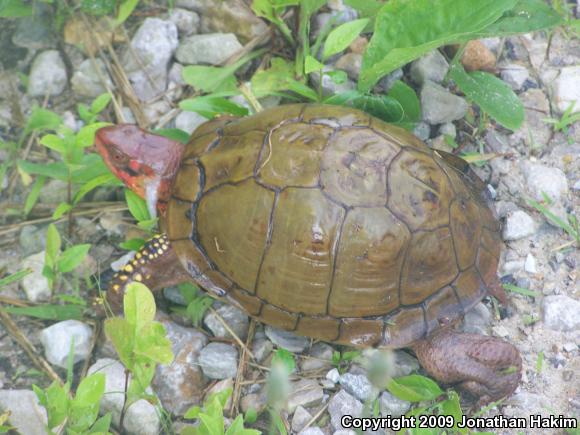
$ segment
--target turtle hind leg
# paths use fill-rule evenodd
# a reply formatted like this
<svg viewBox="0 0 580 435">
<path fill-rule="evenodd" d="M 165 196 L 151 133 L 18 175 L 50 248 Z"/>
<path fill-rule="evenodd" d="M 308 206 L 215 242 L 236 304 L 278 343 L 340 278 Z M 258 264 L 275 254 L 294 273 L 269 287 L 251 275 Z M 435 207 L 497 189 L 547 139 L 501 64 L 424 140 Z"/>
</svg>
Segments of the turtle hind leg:
<svg viewBox="0 0 580 435">
<path fill-rule="evenodd" d="M 461 391 L 465 392 L 476 398 L 479 405 L 495 401 L 512 394 L 521 380 L 522 362 L 519 352 L 513 345 L 499 338 L 474 334 L 460 333 L 449 328 L 443 328 L 430 336 L 414 344 L 413 349 L 424 369 L 433 377 L 442 383 L 455 386 Z"/>
<path fill-rule="evenodd" d="M 159 234 L 150 239 L 121 270 L 113 275 L 106 294 L 106 299 L 111 309 L 115 313 L 122 312 L 124 292 L 128 284 L 134 282 L 139 282 L 144 284 L 152 291 L 184 282 L 191 281 L 191 276 L 185 271 L 165 234 Z"/>
</svg>

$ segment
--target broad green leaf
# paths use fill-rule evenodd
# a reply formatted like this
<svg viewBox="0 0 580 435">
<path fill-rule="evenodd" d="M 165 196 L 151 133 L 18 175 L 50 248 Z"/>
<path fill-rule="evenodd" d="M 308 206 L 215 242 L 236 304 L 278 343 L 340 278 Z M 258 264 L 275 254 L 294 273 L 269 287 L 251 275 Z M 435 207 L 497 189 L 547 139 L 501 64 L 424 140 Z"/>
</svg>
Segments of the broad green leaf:
<svg viewBox="0 0 580 435">
<path fill-rule="evenodd" d="M 345 0 L 344 3 L 349 6 L 356 10 L 359 14 L 359 16 L 369 18 L 374 20 L 374 19 L 385 2 L 376 0 Z"/>
<path fill-rule="evenodd" d="M 183 67 L 182 76 L 185 82 L 196 90 L 208 93 L 219 92 L 227 92 L 233 95 L 238 93 L 237 86 L 237 82 L 234 73 L 237 68 L 227 67 L 219 67 L 195 65 Z"/>
<path fill-rule="evenodd" d="M 0 289 L 14 282 L 18 281 L 27 275 L 31 273 L 32 273 L 32 269 L 23 269 L 8 276 L 1 279 L 0 280 Z"/>
<path fill-rule="evenodd" d="M 96 131 L 102 127 L 107 126 L 112 124 L 110 123 L 102 122 L 98 122 L 82 127 L 77 134 L 75 144 L 77 147 L 84 148 L 94 145 L 95 139 L 94 141 Z"/>
<path fill-rule="evenodd" d="M 65 202 L 61 202 L 56 208 L 53 213 L 51 217 L 54 221 L 59 219 L 65 214 L 72 210 L 72 205 Z"/>
<path fill-rule="evenodd" d="M 40 143 L 50 149 L 56 151 L 61 154 L 64 154 L 66 150 L 65 144 L 62 138 L 54 134 L 46 134 L 40 139 Z"/>
<path fill-rule="evenodd" d="M 50 130 L 55 130 L 62 124 L 62 120 L 59 115 L 49 110 L 38 107 L 35 107 L 32 112 L 28 119 L 27 123 L 24 130 L 26 135 L 33 131 Z"/>
<path fill-rule="evenodd" d="M 501 18 L 480 32 L 476 32 L 472 37 L 475 39 L 490 37 L 505 36 L 520 33 L 527 33 L 546 29 L 564 24 L 562 17 L 552 8 L 542 0 L 520 0 L 513 9 L 506 11 Z"/>
<path fill-rule="evenodd" d="M 357 19 L 343 24 L 332 30 L 329 34 L 324 44 L 323 59 L 327 59 L 335 54 L 339 53 L 346 49 L 358 36 L 363 30 L 369 22 L 368 18 Z"/>
<path fill-rule="evenodd" d="M 99 113 L 106 108 L 106 107 L 110 102 L 112 98 L 110 94 L 108 93 L 104 93 L 100 95 L 92 102 L 91 107 L 91 112 L 95 114 Z"/>
<path fill-rule="evenodd" d="M 392 86 L 388 93 L 388 96 L 397 100 L 403 109 L 403 120 L 409 122 L 418 122 L 421 118 L 421 108 L 419 99 L 413 89 L 402 81 L 398 80 Z"/>
<path fill-rule="evenodd" d="M 387 385 L 388 391 L 395 396 L 403 400 L 414 402 L 433 400 L 440 396 L 443 392 L 439 386 L 432 380 L 423 376 L 417 375 L 410 375 L 390 380 Z"/>
<path fill-rule="evenodd" d="M 324 67 L 324 65 L 317 60 L 317 59 L 312 56 L 308 55 L 310 56 L 306 56 L 305 60 L 304 71 L 305 74 L 309 74 L 315 71 L 321 71 Z"/>
<path fill-rule="evenodd" d="M 145 243 L 145 240 L 140 238 L 134 238 L 129 240 L 128 240 L 121 243 L 119 245 L 122 249 L 138 251 Z"/>
<path fill-rule="evenodd" d="M 16 18 L 28 16 L 32 15 L 33 12 L 32 5 L 22 0 L 2 0 L 0 3 L 0 17 L 7 18 Z"/>
<path fill-rule="evenodd" d="M 209 119 L 213 118 L 218 115 L 225 114 L 229 114 L 237 116 L 244 116 L 248 114 L 248 109 L 238 105 L 227 99 L 222 97 L 217 97 L 210 95 L 205 96 L 201 96 L 181 101 L 179 105 L 181 109 L 196 112 Z"/>
<path fill-rule="evenodd" d="M 467 40 L 476 32 L 488 27 L 516 5 L 517 0 L 463 0 L 459 2 L 455 0 L 390 0 L 380 9 L 375 25 L 375 31 L 364 56 L 359 82 L 359 89 L 365 91 L 369 89 L 383 76 L 422 55 L 442 45 Z"/>
<path fill-rule="evenodd" d="M 26 198 L 24 206 L 24 214 L 27 215 L 32 209 L 38 200 L 39 196 L 40 196 L 41 190 L 44 185 L 46 180 L 46 176 L 39 176 L 35 181 L 29 193 Z"/>
<path fill-rule="evenodd" d="M 98 419 L 92 426 L 88 432 L 89 434 L 100 435 L 108 435 L 111 423 L 112 417 L 112 413 L 108 413 Z"/>
<path fill-rule="evenodd" d="M 155 321 L 147 324 L 142 327 L 136 337 L 135 348 L 135 353 L 138 355 L 143 356 L 150 360 L 158 363 L 167 365 L 173 361 L 174 356 L 172 351 L 171 342 L 167 339 L 165 327 L 160 323 Z"/>
<path fill-rule="evenodd" d="M 293 65 L 280 58 L 273 58 L 269 69 L 259 71 L 255 73 L 251 80 L 253 93 L 258 97 L 271 95 L 286 91 L 290 91 L 302 96 L 312 101 L 318 101 L 318 96 L 316 92 L 303 83 L 293 79 L 294 69 Z"/>
<path fill-rule="evenodd" d="M 62 273 L 66 273 L 71 271 L 78 267 L 82 262 L 86 256 L 91 246 L 90 244 L 79 244 L 71 247 L 62 252 L 59 257 L 57 261 L 57 266 L 58 270 Z"/>
<path fill-rule="evenodd" d="M 76 204 L 88 193 L 94 189 L 100 186 L 107 185 L 116 185 L 117 178 L 111 173 L 100 175 L 94 178 L 81 186 L 81 187 L 74 196 L 73 203 Z"/>
<path fill-rule="evenodd" d="M 149 289 L 141 283 L 134 282 L 127 285 L 124 297 L 124 306 L 125 318 L 129 324 L 135 328 L 136 333 L 148 323 L 154 320 L 154 317 L 156 309 L 154 297 Z"/>
<path fill-rule="evenodd" d="M 147 207 L 146 201 L 135 193 L 129 189 L 125 189 L 125 196 L 128 207 L 131 214 L 138 222 L 143 221 L 151 219 Z"/>
<path fill-rule="evenodd" d="M 99 402 L 105 390 L 105 374 L 97 372 L 88 376 L 81 381 L 75 393 L 74 404 L 78 406 L 89 406 Z"/>
<path fill-rule="evenodd" d="M 240 413 L 235 419 L 227 430 L 225 435 L 259 435 L 262 433 L 259 431 L 254 429 L 250 429 L 244 428 L 244 418 Z"/>
<path fill-rule="evenodd" d="M 175 128 L 168 128 L 166 129 L 158 129 L 154 131 L 154 133 L 174 140 L 183 144 L 187 144 L 190 138 L 190 134 L 182 130 Z"/>
<path fill-rule="evenodd" d="M 486 72 L 477 71 L 467 74 L 461 65 L 457 64 L 451 68 L 450 76 L 465 95 L 472 101 L 479 105 L 481 109 L 505 127 L 515 131 L 522 125 L 525 115 L 523 104 L 508 84 L 494 76 Z"/>
<path fill-rule="evenodd" d="M 45 264 L 51 268 L 55 266 L 58 257 L 60 252 L 61 246 L 61 238 L 55 225 L 54 224 L 50 224 L 47 229 L 46 241 L 45 256 Z"/>
<path fill-rule="evenodd" d="M 194 419 L 198 418 L 198 417 L 202 411 L 202 409 L 198 406 L 192 406 L 186 411 L 183 417 L 186 419 Z"/>
<path fill-rule="evenodd" d="M 389 96 L 373 94 L 362 94 L 357 91 L 351 91 L 340 94 L 325 99 L 325 104 L 340 105 L 344 105 L 357 108 L 387 122 L 397 123 L 403 120 L 404 112 L 400 103 L 395 99 Z"/>
<path fill-rule="evenodd" d="M 86 13 L 97 16 L 105 15 L 113 12 L 116 3 L 115 0 L 81 0 L 81 10 Z"/>
<path fill-rule="evenodd" d="M 209 307 L 213 304 L 213 298 L 210 297 L 204 294 L 202 294 L 191 301 L 188 305 L 186 309 L 186 313 L 192 322 L 194 326 L 198 327 L 203 318 L 205 313 Z"/>
<path fill-rule="evenodd" d="M 454 391 L 447 391 L 448 398 L 444 401 L 440 403 L 441 414 L 445 415 L 449 415 L 453 416 L 455 424 L 454 425 L 454 429 L 459 431 L 460 433 L 464 434 L 468 433 L 467 429 L 463 428 L 457 428 L 457 424 L 462 421 L 463 412 L 462 411 L 459 399 L 459 395 Z"/>
<path fill-rule="evenodd" d="M 120 359 L 124 366 L 131 370 L 133 368 L 134 362 L 132 351 L 133 351 L 135 336 L 135 330 L 133 325 L 130 325 L 126 319 L 118 317 L 113 317 L 105 320 L 104 324 L 104 328 L 106 336 L 112 342 L 114 347 L 118 354 Z"/>
<path fill-rule="evenodd" d="M 295 3 L 299 3 L 301 8 L 300 13 L 305 17 L 309 18 L 323 6 L 326 2 L 326 0 L 301 0 Z"/>
<path fill-rule="evenodd" d="M 47 410 L 48 418 L 48 425 L 50 428 L 54 428 L 63 422 L 67 415 L 68 411 L 68 400 L 66 388 L 60 385 L 56 382 L 53 382 L 45 391 L 46 403 L 43 404 Z"/>
<path fill-rule="evenodd" d="M 84 308 L 79 305 L 56 305 L 46 304 L 42 305 L 27 307 L 16 307 L 6 306 L 4 309 L 10 314 L 26 316 L 46 320 L 52 320 L 59 321 L 73 319 L 82 320 Z"/>
<path fill-rule="evenodd" d="M 126 21 L 138 4 L 140 0 L 124 0 L 119 7 L 118 14 L 116 20 L 116 25 L 120 25 Z"/>
<path fill-rule="evenodd" d="M 63 181 L 66 181 L 68 178 L 68 170 L 66 164 L 62 162 L 48 163 L 38 164 L 40 163 L 34 163 L 24 160 L 19 160 L 17 164 L 20 169 L 25 172 L 32 175 L 42 175 L 46 176 Z"/>
</svg>

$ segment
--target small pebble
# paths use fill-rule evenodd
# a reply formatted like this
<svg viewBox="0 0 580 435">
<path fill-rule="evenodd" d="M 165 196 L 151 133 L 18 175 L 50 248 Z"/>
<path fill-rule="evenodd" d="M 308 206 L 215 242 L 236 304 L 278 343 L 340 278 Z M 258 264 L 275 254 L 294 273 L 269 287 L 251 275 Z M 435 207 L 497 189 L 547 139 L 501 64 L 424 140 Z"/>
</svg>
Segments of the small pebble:
<svg viewBox="0 0 580 435">
<path fill-rule="evenodd" d="M 205 375 L 212 379 L 219 379 L 232 378 L 236 376 L 238 363 L 238 351 L 234 346 L 223 343 L 214 342 L 209 344 L 202 349 L 199 356 L 199 362 Z"/>
</svg>

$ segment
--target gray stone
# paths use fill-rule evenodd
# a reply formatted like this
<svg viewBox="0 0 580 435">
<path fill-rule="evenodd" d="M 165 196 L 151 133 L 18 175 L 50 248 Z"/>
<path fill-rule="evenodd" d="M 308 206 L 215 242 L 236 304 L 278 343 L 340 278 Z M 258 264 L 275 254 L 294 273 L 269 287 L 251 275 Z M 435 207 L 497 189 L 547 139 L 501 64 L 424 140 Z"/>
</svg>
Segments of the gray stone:
<svg viewBox="0 0 580 435">
<path fill-rule="evenodd" d="M 341 420 L 344 415 L 348 415 L 356 418 L 362 416 L 363 405 L 355 398 L 342 389 L 330 399 L 328 409 L 331 419 L 331 424 L 334 430 L 344 429 L 341 423 Z"/>
<path fill-rule="evenodd" d="M 167 287 L 163 289 L 163 296 L 168 300 L 174 304 L 183 306 L 187 306 L 188 304 L 186 300 L 183 296 L 180 290 L 176 285 L 171 287 Z"/>
<path fill-rule="evenodd" d="M 353 90 L 357 87 L 354 82 L 348 78 L 342 82 L 338 83 L 335 82 L 334 78 L 328 74 L 334 71 L 332 67 L 327 65 L 323 68 L 322 81 L 322 93 L 324 96 L 328 96 Z M 310 78 L 312 85 L 314 89 L 318 89 L 320 84 L 320 71 L 315 71 L 310 74 Z"/>
<path fill-rule="evenodd" d="M 183 415 L 187 409 L 200 403 L 207 385 L 207 381 L 203 375 L 198 361 L 201 349 L 207 344 L 207 337 L 197 330 L 190 328 L 185 328 L 169 320 L 163 320 L 167 333 L 167 337 L 171 342 L 173 352 L 175 356 L 173 362 L 168 365 L 157 365 L 154 379 L 152 384 L 165 409 L 176 415 Z"/>
<path fill-rule="evenodd" d="M 215 342 L 217 343 L 211 343 L 202 349 L 199 358 L 199 362 L 204 374 L 210 378 L 215 379 L 219 379 L 232 378 L 236 376 L 238 363 L 237 361 L 238 355 L 237 349 L 231 345 Z"/>
<path fill-rule="evenodd" d="M 193 35 L 183 40 L 180 44 L 176 52 L 176 57 L 181 64 L 199 64 L 220 65 L 233 55 L 243 48 L 236 36 L 232 33 L 213 33 L 209 34 Z"/>
<path fill-rule="evenodd" d="M 465 314 L 463 321 L 462 330 L 463 332 L 484 335 L 488 335 L 488 330 L 491 323 L 491 314 L 487 306 L 480 302 Z"/>
<path fill-rule="evenodd" d="M 192 134 L 198 127 L 208 121 L 208 119 L 199 114 L 195 112 L 186 111 L 182 111 L 175 119 L 176 128 L 180 129 L 188 133 L 188 134 Z"/>
<path fill-rule="evenodd" d="M 308 346 L 310 342 L 308 338 L 297 335 L 291 332 L 278 329 L 268 325 L 265 329 L 265 332 L 267 336 L 272 342 L 278 346 L 286 349 L 292 352 L 299 353 L 304 351 Z"/>
<path fill-rule="evenodd" d="M 168 79 L 169 81 L 178 85 L 181 86 L 185 85 L 186 83 L 183 79 L 182 75 L 183 69 L 183 65 L 177 62 L 174 62 L 171 67 L 168 74 Z"/>
<path fill-rule="evenodd" d="M 528 214 L 521 210 L 519 210 L 508 213 L 506 217 L 505 224 L 503 228 L 503 239 L 507 241 L 516 240 L 527 237 L 535 233 L 536 229 L 536 223 Z"/>
<path fill-rule="evenodd" d="M 548 328 L 554 330 L 567 332 L 580 329 L 580 301 L 576 300 L 564 295 L 553 295 L 544 297 L 542 307 L 544 325 Z"/>
<path fill-rule="evenodd" d="M 527 254 L 524 265 L 524 270 L 530 274 L 534 274 L 538 273 L 537 264 L 536 258 L 530 253 Z"/>
<path fill-rule="evenodd" d="M 8 101 L 1 100 L 0 103 L 0 127 L 4 128 L 8 128 L 12 125 L 13 121 L 12 108 L 12 104 Z"/>
<path fill-rule="evenodd" d="M 10 389 L 8 390 L 0 390 L 0 414 L 4 414 L 4 412 L 10 412 L 8 423 L 16 429 L 15 433 L 30 435 L 46 435 L 47 416 L 46 409 L 41 406 L 35 393 L 29 390 L 20 390 Z"/>
<path fill-rule="evenodd" d="M 224 0 L 220 1 L 210 0 L 200 0 L 197 6 L 189 8 L 194 10 L 200 14 L 202 20 L 201 29 L 201 33 L 210 33 L 214 32 L 223 33 L 233 33 L 237 35 L 241 41 L 246 42 L 268 31 L 268 27 L 266 23 L 254 14 L 249 6 L 242 0 Z"/>
<path fill-rule="evenodd" d="M 295 432 L 300 432 L 305 426 L 312 418 L 312 416 L 305 408 L 301 406 L 297 406 L 292 419 L 291 424 L 292 430 Z"/>
<path fill-rule="evenodd" d="M 310 371 L 322 369 L 330 367 L 334 350 L 331 346 L 326 343 L 318 342 L 313 345 L 309 353 L 310 358 L 306 358 L 302 360 L 301 367 L 302 371 Z"/>
<path fill-rule="evenodd" d="M 506 399 L 505 403 L 508 405 L 513 405 L 517 406 L 523 410 L 530 415 L 533 413 L 540 413 L 547 408 L 551 406 L 547 398 L 541 394 L 531 393 L 524 390 L 521 390 Z"/>
<path fill-rule="evenodd" d="M 394 353 L 394 366 L 391 375 L 394 378 L 408 375 L 419 370 L 419 364 L 417 359 L 406 352 L 402 350 L 395 350 Z"/>
<path fill-rule="evenodd" d="M 356 19 L 358 17 L 358 13 L 353 9 L 345 5 L 341 10 L 336 9 L 329 12 L 322 12 L 315 15 L 311 21 L 311 29 L 310 36 L 313 41 L 318 35 L 321 29 L 325 27 L 330 20 L 333 20 L 333 27 L 337 26 Z"/>
<path fill-rule="evenodd" d="M 402 79 L 404 75 L 403 71 L 400 67 L 380 79 L 378 85 L 382 90 L 384 92 L 388 92 L 396 81 Z"/>
<path fill-rule="evenodd" d="M 40 249 L 44 249 L 46 245 L 46 227 L 39 227 L 32 225 L 28 225 L 23 227 L 19 235 L 19 242 L 21 250 L 22 255 L 27 256 L 32 254 L 36 252 Z"/>
<path fill-rule="evenodd" d="M 225 304 L 216 308 L 215 313 L 209 310 L 204 318 L 204 324 L 216 337 L 233 338 L 231 334 L 226 329 L 218 317 L 219 315 L 222 319 L 237 336 L 239 338 L 243 341 L 246 339 L 249 327 L 249 318 L 247 314 L 238 308 L 228 304 Z"/>
<path fill-rule="evenodd" d="M 517 91 L 521 89 L 526 81 L 530 78 L 530 74 L 526 67 L 513 63 L 512 63 L 501 66 L 501 77 L 505 82 L 511 86 L 513 90 Z"/>
<path fill-rule="evenodd" d="M 185 9 L 179 8 L 174 8 L 169 11 L 168 20 L 175 24 L 180 34 L 187 36 L 199 33 L 200 29 L 200 16 L 196 12 Z"/>
<path fill-rule="evenodd" d="M 94 98 L 108 91 L 101 81 L 104 80 L 109 89 L 113 89 L 114 85 L 102 60 L 98 58 L 94 59 L 95 60 L 87 59 L 81 63 L 78 69 L 73 75 L 71 79 L 71 86 L 74 92 L 82 96 Z"/>
<path fill-rule="evenodd" d="M 374 398 L 377 396 L 378 392 L 373 386 L 366 376 L 361 374 L 357 374 L 345 373 L 339 378 L 339 382 L 344 389 L 346 391 L 361 401 L 365 402 Z"/>
<path fill-rule="evenodd" d="M 58 50 L 47 50 L 39 54 L 34 60 L 30 69 L 28 89 L 28 94 L 33 97 L 43 97 L 47 95 L 52 96 L 60 95 L 64 90 L 67 84 L 67 74 L 65 65 Z"/>
<path fill-rule="evenodd" d="M 421 121 L 417 122 L 413 130 L 413 134 L 423 141 L 425 141 L 430 138 L 431 131 L 431 127 L 429 123 Z"/>
<path fill-rule="evenodd" d="M 92 329 L 87 325 L 77 320 L 66 320 L 54 324 L 42 330 L 40 334 L 40 340 L 45 350 L 45 354 L 46 358 L 50 363 L 66 369 L 67 367 L 67 360 L 72 347 L 73 359 L 74 363 L 85 360 L 89 356 L 91 349 L 91 344 L 93 333 Z"/>
<path fill-rule="evenodd" d="M 12 41 L 14 45 L 32 50 L 41 50 L 55 47 L 57 40 L 54 33 L 54 21 L 50 13 L 48 6 L 41 3 L 35 5 L 35 13 L 27 17 L 22 17 L 18 19 L 16 29 L 12 37 Z"/>
<path fill-rule="evenodd" d="M 337 69 L 345 71 L 350 79 L 357 81 L 359 76 L 362 64 L 362 55 L 355 53 L 347 53 L 342 56 L 336 61 L 335 66 Z"/>
<path fill-rule="evenodd" d="M 32 302 L 44 302 L 49 300 L 51 296 L 51 291 L 49 287 L 47 279 L 43 276 L 42 271 L 44 267 L 45 252 L 41 252 L 29 256 L 23 259 L 21 266 L 22 269 L 26 269 L 30 268 L 32 272 L 24 277 L 21 282 L 21 286 L 26 295 L 27 299 Z"/>
<path fill-rule="evenodd" d="M 439 85 L 427 79 L 422 88 L 420 94 L 423 120 L 431 124 L 440 124 L 460 119 L 464 117 L 468 109 L 468 105 L 464 99 L 451 93 Z"/>
<path fill-rule="evenodd" d="M 66 202 L 68 197 L 68 184 L 64 181 L 56 179 L 52 179 L 47 182 L 41 189 L 41 193 L 39 197 L 39 202 L 45 204 L 52 204 L 57 205 L 62 202 Z"/>
<path fill-rule="evenodd" d="M 405 414 L 409 410 L 411 405 L 410 402 L 402 400 L 394 396 L 386 391 L 381 394 L 379 404 L 381 415 L 384 417 L 390 416 L 393 417 L 398 417 Z"/>
<path fill-rule="evenodd" d="M 300 432 L 299 435 L 325 435 L 321 428 L 314 426 L 312 427 L 310 427 Z"/>
<path fill-rule="evenodd" d="M 273 349 L 273 345 L 271 341 L 265 338 L 255 339 L 252 348 L 252 352 L 258 362 L 261 363 L 269 356 Z"/>
<path fill-rule="evenodd" d="M 142 101 L 147 101 L 165 92 L 167 85 L 167 71 L 169 62 L 178 44 L 178 32 L 174 23 L 156 18 L 148 17 L 136 32 L 131 41 L 131 48 L 125 52 L 122 63 L 138 98 Z"/>
<path fill-rule="evenodd" d="M 319 405 L 322 402 L 324 393 L 322 388 L 316 380 L 312 379 L 304 379 L 291 383 L 290 392 L 287 399 L 287 409 L 290 414 L 299 406 L 308 407 Z"/>
<path fill-rule="evenodd" d="M 543 193 L 547 194 L 550 199 L 554 201 L 559 201 L 567 195 L 568 191 L 568 185 L 566 176 L 561 169 L 549 167 L 539 163 L 525 161 L 520 165 L 525 179 L 527 189 L 534 199 L 539 200 L 543 200 Z"/>
<path fill-rule="evenodd" d="M 525 120 L 521 128 L 516 131 L 509 139 L 510 143 L 515 144 L 522 141 L 527 147 L 534 148 L 545 147 L 549 142 L 552 136 L 552 127 L 544 120 L 550 116 L 550 106 L 549 101 L 545 93 L 542 90 L 533 88 L 521 93 L 519 97 L 525 109 Z"/>
<path fill-rule="evenodd" d="M 455 126 L 452 122 L 448 122 L 448 123 L 441 124 L 438 131 L 440 135 L 449 136 L 455 139 L 457 134 L 457 131 Z"/>
<path fill-rule="evenodd" d="M 580 179 L 576 181 L 572 187 L 572 189 L 576 191 L 580 191 Z"/>
<path fill-rule="evenodd" d="M 121 412 L 124 402 L 124 395 L 126 379 L 125 369 L 121 363 L 113 359 L 107 358 L 103 358 L 96 361 L 88 370 L 88 374 L 99 372 L 105 374 L 105 392 L 102 397 L 100 403 L 100 413 L 103 415 L 110 412 L 112 416 L 112 420 L 117 427 L 119 425 Z M 160 421 L 159 416 L 154 405 L 143 399 L 141 399 L 131 405 L 126 411 L 124 421 L 123 428 L 127 434 L 157 435 L 160 430 Z M 151 395 L 151 388 L 146 391 Z"/>
<path fill-rule="evenodd" d="M 411 65 L 410 73 L 412 80 L 416 83 L 421 85 L 428 81 L 436 83 L 441 83 L 445 77 L 449 68 L 449 64 L 443 55 L 437 49 L 414 61 Z"/>
<path fill-rule="evenodd" d="M 245 395 L 241 398 L 240 403 L 240 408 L 245 414 L 248 410 L 253 409 L 259 414 L 266 408 L 268 401 L 266 394 L 262 393 L 253 393 Z"/>
<path fill-rule="evenodd" d="M 558 77 L 552 82 L 551 86 L 553 103 L 554 103 L 559 113 L 563 113 L 571 104 L 575 103 L 575 109 L 578 110 L 580 109 L 578 101 L 580 100 L 580 65 L 562 68 Z"/>
<path fill-rule="evenodd" d="M 332 369 L 328 371 L 326 375 L 326 379 L 331 381 L 334 383 L 338 383 L 340 379 L 340 374 L 337 368 L 332 368 Z"/>
</svg>

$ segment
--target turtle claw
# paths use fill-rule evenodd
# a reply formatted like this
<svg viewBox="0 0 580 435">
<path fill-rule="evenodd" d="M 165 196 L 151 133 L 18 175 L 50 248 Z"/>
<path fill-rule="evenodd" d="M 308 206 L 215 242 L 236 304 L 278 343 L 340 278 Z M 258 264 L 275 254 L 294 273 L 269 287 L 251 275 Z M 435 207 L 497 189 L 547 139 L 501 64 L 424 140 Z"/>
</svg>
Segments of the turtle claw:
<svg viewBox="0 0 580 435">
<path fill-rule="evenodd" d="M 521 378 L 522 362 L 519 352 L 513 345 L 499 338 L 473 334 L 462 333 L 446 328 L 438 331 L 429 337 L 415 344 L 413 348 L 421 364 L 430 375 L 444 384 L 457 386 L 459 390 L 475 397 L 480 405 L 495 401 L 512 394 L 517 387 Z"/>
</svg>

